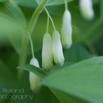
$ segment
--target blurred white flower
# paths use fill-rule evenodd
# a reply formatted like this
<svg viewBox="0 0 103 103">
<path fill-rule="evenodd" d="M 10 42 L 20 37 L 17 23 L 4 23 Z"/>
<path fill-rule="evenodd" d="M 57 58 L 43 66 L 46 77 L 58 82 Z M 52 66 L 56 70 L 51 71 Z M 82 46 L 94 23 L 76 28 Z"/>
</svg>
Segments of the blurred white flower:
<svg viewBox="0 0 103 103">
<path fill-rule="evenodd" d="M 72 28 L 71 19 L 71 15 L 69 11 L 67 10 L 65 10 L 63 17 L 63 22 L 61 32 L 61 38 L 63 47 L 67 49 L 71 47 L 72 43 Z"/>
<path fill-rule="evenodd" d="M 88 20 L 89 20 L 93 19 L 94 15 L 94 11 L 92 5 L 93 7 L 92 0 L 80 0 L 79 4 L 81 13 L 84 18 Z"/>
<path fill-rule="evenodd" d="M 53 43 L 52 48 L 53 46 L 53 52 L 54 62 L 59 65 L 62 66 L 64 63 L 64 57 L 63 53 L 62 46 L 60 38 L 60 36 L 59 32 L 55 30 L 53 33 Z"/>
<path fill-rule="evenodd" d="M 40 90 L 41 86 L 40 87 L 39 83 L 41 80 L 38 76 L 31 72 L 29 72 L 29 77 L 30 85 L 31 89 L 35 92 L 38 92 Z M 37 59 L 36 58 L 32 58 L 34 59 L 31 59 L 30 64 L 35 66 L 39 68 L 39 64 Z"/>
<path fill-rule="evenodd" d="M 42 55 L 42 67 L 47 71 L 51 69 L 53 65 L 53 58 L 52 45 L 52 39 L 50 35 L 51 34 L 46 33 L 44 36 L 43 41 Z"/>
</svg>

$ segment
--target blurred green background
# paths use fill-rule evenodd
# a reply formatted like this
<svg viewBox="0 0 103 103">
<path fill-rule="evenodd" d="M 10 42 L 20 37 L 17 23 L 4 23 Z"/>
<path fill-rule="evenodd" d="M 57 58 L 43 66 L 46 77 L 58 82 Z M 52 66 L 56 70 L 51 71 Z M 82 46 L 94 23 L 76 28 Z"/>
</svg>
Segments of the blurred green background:
<svg viewBox="0 0 103 103">
<path fill-rule="evenodd" d="M 18 67 L 19 63 L 19 59 L 21 52 L 21 46 L 24 35 L 26 37 L 25 30 L 26 29 L 30 19 L 35 9 L 38 5 L 35 0 L 14 0 L 12 3 L 12 0 L 0 0 L 0 88 L 16 88 L 16 86 L 21 89 L 25 87 L 25 93 L 29 93 L 33 95 L 34 95 L 32 91 L 29 88 L 28 72 L 24 72 L 24 73 L 20 81 L 19 81 L 17 77 L 17 72 L 18 74 L 16 67 Z M 85 20 L 81 15 L 79 7 L 79 0 L 74 0 L 70 2 L 69 1 L 68 6 L 72 16 L 73 38 L 73 43 L 72 47 L 68 50 L 64 50 L 65 61 L 67 62 L 74 63 L 89 58 L 96 56 L 102 56 L 103 54 L 103 47 L 102 49 L 103 41 L 103 12 L 103 0 L 93 0 L 93 7 L 95 14 L 93 20 L 89 21 Z M 40 15 L 37 22 L 35 27 L 31 36 L 32 37 L 35 54 L 36 57 L 39 61 L 41 66 L 41 55 L 42 45 L 43 35 L 45 34 L 46 30 L 47 20 L 47 16 L 45 11 L 43 11 Z M 64 4 L 58 5 L 53 5 L 55 4 L 46 6 L 53 19 L 57 29 L 61 34 L 62 18 L 64 10 Z M 49 89 L 44 87 L 41 91 L 46 91 L 48 95 L 42 96 L 40 95 L 44 95 L 40 91 L 39 98 L 45 98 L 43 102 L 42 103 L 53 103 L 55 102 L 48 102 L 52 100 L 45 99 L 50 96 L 51 97 L 56 101 L 55 103 L 59 103 L 57 99 L 54 95 Z M 26 62 L 28 64 L 30 60 L 32 56 L 31 57 L 31 52 L 30 43 L 28 43 Z M 20 103 L 18 102 L 25 103 L 31 103 L 33 102 L 22 100 L 23 101 L 18 100 L 16 101 L 1 100 L 0 103 L 7 103 L 10 101 L 10 103 Z M 49 28 L 49 32 L 52 36 L 53 30 L 53 28 L 51 22 Z M 37 101 L 39 100 L 36 95 L 35 97 Z M 42 102 L 34 102 L 36 103 L 40 103 Z M 84 101 L 80 102 L 84 103 Z"/>
</svg>

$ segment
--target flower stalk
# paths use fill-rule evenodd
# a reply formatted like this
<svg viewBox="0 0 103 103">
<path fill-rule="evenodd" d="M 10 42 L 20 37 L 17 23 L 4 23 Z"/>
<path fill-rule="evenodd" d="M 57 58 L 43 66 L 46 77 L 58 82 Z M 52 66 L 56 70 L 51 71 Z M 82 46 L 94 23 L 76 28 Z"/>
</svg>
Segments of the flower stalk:
<svg viewBox="0 0 103 103">
<path fill-rule="evenodd" d="M 52 23 L 54 30 L 56 30 L 56 28 L 52 18 L 49 13 L 47 9 L 44 7 L 45 10 Z"/>
<path fill-rule="evenodd" d="M 37 21 L 38 17 L 42 11 L 44 6 L 45 6 L 45 5 L 47 1 L 48 0 L 43 0 L 39 6 L 38 6 L 34 12 L 32 17 L 29 23 L 27 30 L 27 32 L 31 35 Z M 21 45 L 22 50 L 21 48 L 21 53 L 19 62 L 19 66 L 24 64 L 26 59 L 26 52 L 28 41 L 28 37 L 25 35 L 23 39 L 22 46 Z M 18 73 L 18 77 L 21 77 L 22 71 L 23 70 L 19 70 Z"/>
</svg>

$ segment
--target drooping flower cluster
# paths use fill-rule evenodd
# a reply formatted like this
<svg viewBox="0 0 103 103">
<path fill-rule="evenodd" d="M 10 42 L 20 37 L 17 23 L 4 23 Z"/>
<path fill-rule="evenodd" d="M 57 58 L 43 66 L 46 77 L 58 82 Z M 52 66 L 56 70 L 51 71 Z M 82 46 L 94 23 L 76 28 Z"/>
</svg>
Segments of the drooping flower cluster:
<svg viewBox="0 0 103 103">
<path fill-rule="evenodd" d="M 63 53 L 62 46 L 60 38 L 59 32 L 55 30 L 53 33 L 53 37 L 51 38 L 50 34 L 45 34 L 43 39 L 43 43 L 42 56 L 42 67 L 47 71 L 48 71 L 52 68 L 53 64 L 53 59 L 54 57 L 54 62 L 57 64 L 62 66 L 64 62 L 64 58 Z"/>
<path fill-rule="evenodd" d="M 72 30 L 71 15 L 70 11 L 68 9 L 67 0 L 65 0 L 65 11 L 63 17 L 63 22 L 61 30 L 61 36 L 59 33 L 56 29 L 52 19 L 47 10 L 46 11 L 46 7 L 45 9 L 49 18 L 50 18 L 53 24 L 54 30 L 53 35 L 52 33 L 52 38 L 51 36 L 48 32 L 46 33 L 44 35 L 43 39 L 42 56 L 42 68 L 46 69 L 45 70 L 45 71 L 49 71 L 52 68 L 53 64 L 53 59 L 54 61 L 57 65 L 62 66 L 64 63 L 65 59 L 63 53 L 63 48 L 64 47 L 64 48 L 69 49 L 71 47 L 72 43 Z M 94 12 L 92 6 L 92 0 L 80 0 L 80 4 L 79 2 L 81 13 L 82 15 L 85 19 L 90 20 L 94 17 Z M 37 90 L 38 92 L 41 87 L 39 84 L 39 83 L 41 80 L 38 76 L 31 72 L 30 71 L 29 76 L 30 86 L 32 90 L 36 92 Z M 30 64 L 35 66 L 39 68 L 39 64 L 36 58 L 32 58 L 34 59 L 31 59 Z M 47 23 L 47 28 L 48 28 L 48 24 L 50 23 Z M 46 30 L 48 31 L 48 29 Z M 63 45 L 63 47 L 62 47 L 62 45 Z M 49 19 L 48 20 L 49 22 Z"/>
<path fill-rule="evenodd" d="M 61 31 L 61 38 L 59 33 L 55 28 L 52 36 L 52 40 L 51 37 L 49 34 L 45 34 L 43 40 L 42 56 L 42 67 L 47 71 L 51 69 L 53 65 L 53 58 L 54 60 L 54 61 L 57 65 L 62 66 L 64 63 L 65 58 L 64 57 L 63 52 L 63 47 L 64 47 L 65 48 L 67 49 L 71 47 L 72 43 L 72 29 L 71 20 L 71 16 L 70 12 L 66 9 L 64 13 L 63 20 L 63 25 Z M 62 44 L 64 46 L 62 47 Z"/>
<path fill-rule="evenodd" d="M 79 4 L 81 13 L 84 18 L 88 20 L 89 20 L 93 19 L 94 15 L 93 4 L 92 5 L 92 0 L 80 0 Z"/>
<path fill-rule="evenodd" d="M 51 38 L 51 35 L 48 33 L 44 34 L 43 40 L 42 55 L 42 68 L 46 70 L 44 71 L 48 71 L 52 68 L 53 64 L 53 58 L 54 60 L 54 61 L 57 65 L 62 66 L 64 63 L 65 58 L 64 57 L 63 52 L 63 48 L 64 47 L 64 48 L 70 48 L 70 47 L 72 43 L 72 30 L 71 19 L 71 15 L 69 11 L 67 9 L 64 13 L 63 20 L 63 24 L 61 32 L 62 32 L 61 35 L 61 37 L 59 33 L 55 28 L 56 27 L 54 27 L 54 31 Z M 40 90 L 39 89 L 42 87 L 39 84 L 39 83 L 41 80 L 37 75 L 31 72 L 29 72 L 29 76 L 30 86 L 32 90 L 36 92 Z M 35 66 L 38 67 L 39 67 L 39 64 L 36 58 L 32 58 L 34 59 L 31 59 L 30 64 Z M 52 19 L 51 21 L 53 22 Z M 61 41 L 62 38 L 62 43 Z M 52 25 L 54 26 L 54 24 Z M 63 47 L 62 47 L 62 44 L 63 46 Z"/>
</svg>

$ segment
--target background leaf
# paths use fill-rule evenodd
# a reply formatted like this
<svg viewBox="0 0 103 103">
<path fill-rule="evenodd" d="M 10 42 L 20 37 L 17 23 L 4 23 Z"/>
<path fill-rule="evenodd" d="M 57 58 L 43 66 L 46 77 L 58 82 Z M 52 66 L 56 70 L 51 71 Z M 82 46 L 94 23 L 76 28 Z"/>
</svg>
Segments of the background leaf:
<svg viewBox="0 0 103 103">
<path fill-rule="evenodd" d="M 53 92 L 60 102 L 61 103 L 89 103 L 86 101 L 81 99 L 74 96 L 68 94 L 61 91 L 56 90 L 51 88 L 50 90 Z"/>
<path fill-rule="evenodd" d="M 81 45 L 73 44 L 70 49 L 64 51 L 64 53 L 65 61 L 74 62 L 83 61 L 81 60 L 87 59 L 91 57 L 90 53 L 82 46 Z"/>
<path fill-rule="evenodd" d="M 14 0 L 16 3 L 22 6 L 31 7 L 37 7 L 37 3 L 36 0 Z"/>
<path fill-rule="evenodd" d="M 21 52 L 21 46 L 23 34 L 25 35 L 26 26 L 27 26 L 25 18 L 22 12 L 15 2 L 11 1 L 9 2 L 8 0 L 7 2 L 1 3 L 0 4 L 0 34 L 9 39 L 10 42 L 17 52 L 19 55 Z"/>
<path fill-rule="evenodd" d="M 6 88 L 7 89 L 16 87 L 15 86 L 17 81 L 16 78 L 11 70 L 0 60 L 0 91 L 2 91 L 2 88 Z M 4 92 L 0 92 L 0 94 L 6 93 Z"/>
<path fill-rule="evenodd" d="M 48 0 L 46 4 L 46 6 L 57 5 L 59 5 L 64 4 L 64 0 Z M 39 5 L 42 1 L 43 0 L 36 0 Z M 68 0 L 66 1 L 71 2 L 73 0 Z"/>
<path fill-rule="evenodd" d="M 43 85 L 54 88 L 58 90 L 60 90 L 68 94 L 70 94 L 86 100 L 91 102 L 98 103 L 98 102 L 101 103 L 103 102 L 102 96 L 103 98 L 103 81 L 102 83 L 103 79 L 103 57 L 94 57 L 96 58 L 88 59 L 83 61 L 67 67 L 56 72 L 50 75 L 44 79 L 43 80 L 41 83 Z"/>
</svg>

